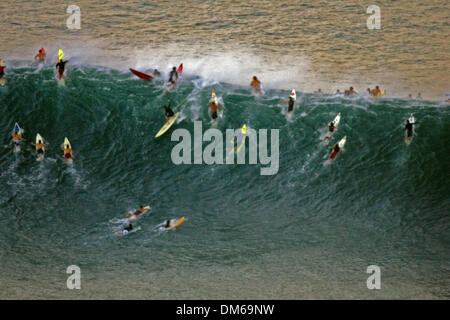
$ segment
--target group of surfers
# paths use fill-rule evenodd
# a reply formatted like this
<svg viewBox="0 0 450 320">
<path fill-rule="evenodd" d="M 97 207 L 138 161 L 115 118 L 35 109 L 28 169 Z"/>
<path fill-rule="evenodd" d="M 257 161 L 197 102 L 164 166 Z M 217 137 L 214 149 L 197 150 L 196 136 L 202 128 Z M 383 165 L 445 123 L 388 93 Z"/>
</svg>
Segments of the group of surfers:
<svg viewBox="0 0 450 320">
<path fill-rule="evenodd" d="M 24 140 L 25 142 L 25 140 L 22 136 L 22 130 L 16 125 L 13 131 L 12 136 L 13 142 L 15 149 L 16 153 L 21 151 L 21 145 Z M 38 159 L 42 159 L 44 157 L 46 145 L 42 139 L 37 139 L 36 143 L 32 142 L 30 143 L 35 147 L 37 156 Z M 70 144 L 66 143 L 61 146 L 62 151 L 63 150 L 64 154 L 64 158 L 69 161 L 72 161 L 73 151 Z"/>
<path fill-rule="evenodd" d="M 139 208 L 134 211 L 129 212 L 126 214 L 129 221 L 128 225 L 124 227 L 122 231 L 117 232 L 116 235 L 125 235 L 132 231 L 134 229 L 133 225 L 130 221 L 136 220 L 145 212 L 151 209 L 150 208 L 149 206 L 144 207 L 143 205 L 140 205 Z M 180 220 L 178 219 L 168 219 L 160 226 L 166 230 L 170 230 L 170 228 L 174 227 L 175 223 Z"/>
</svg>

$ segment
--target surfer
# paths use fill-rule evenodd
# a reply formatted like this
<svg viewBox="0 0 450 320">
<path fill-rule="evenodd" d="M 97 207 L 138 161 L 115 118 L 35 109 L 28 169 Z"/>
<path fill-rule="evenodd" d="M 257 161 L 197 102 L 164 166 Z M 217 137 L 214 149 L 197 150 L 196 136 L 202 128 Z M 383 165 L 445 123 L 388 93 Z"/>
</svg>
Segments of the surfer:
<svg viewBox="0 0 450 320">
<path fill-rule="evenodd" d="M 163 106 L 163 107 L 165 111 L 165 117 L 166 121 L 170 120 L 168 119 L 174 116 L 175 115 L 173 111 L 170 107 L 171 103 L 170 98 L 168 98 L 168 105 Z"/>
<path fill-rule="evenodd" d="M 58 68 L 58 76 L 60 81 L 62 79 L 65 69 L 65 65 L 68 61 L 69 60 L 65 60 L 65 62 L 62 58 L 56 65 L 56 68 Z M 64 75 L 64 79 L 66 78 Z"/>
<path fill-rule="evenodd" d="M 6 67 L 4 63 L 3 59 L 0 58 L 0 79 L 5 79 L 4 76 L 4 70 Z"/>
<path fill-rule="evenodd" d="M 211 117 L 213 121 L 217 121 L 216 120 L 218 116 L 218 112 L 217 111 L 219 106 L 218 105 L 215 100 L 213 100 L 209 102 L 208 106 L 210 107 L 211 113 Z"/>
<path fill-rule="evenodd" d="M 412 139 L 413 131 L 413 125 L 418 123 L 416 122 L 410 122 L 408 118 L 406 121 L 405 128 L 406 132 L 407 130 L 407 134 L 406 141 L 408 141 Z"/>
<path fill-rule="evenodd" d="M 175 65 L 170 73 L 168 82 L 172 84 L 172 85 L 176 85 L 175 84 L 178 79 L 178 75 Z"/>
<path fill-rule="evenodd" d="M 335 94 L 336 95 L 341 95 L 342 94 L 338 88 Z"/>
<path fill-rule="evenodd" d="M 161 74 L 156 68 L 153 72 L 153 74 L 156 78 L 157 77 L 161 76 Z"/>
<path fill-rule="evenodd" d="M 333 121 L 328 124 L 325 124 L 324 122 L 324 124 L 328 129 L 330 133 L 333 133 L 336 128 L 334 123 Z"/>
<path fill-rule="evenodd" d="M 251 84 L 250 84 L 254 91 L 254 93 L 260 94 L 262 93 L 261 88 L 261 83 L 257 78 L 256 76 L 253 76 L 253 80 L 251 82 Z"/>
<path fill-rule="evenodd" d="M 13 139 L 14 145 L 17 151 L 20 151 L 20 145 L 22 141 L 22 138 L 18 127 L 17 126 L 13 132 Z"/>
<path fill-rule="evenodd" d="M 349 90 L 345 90 L 344 94 L 345 96 L 349 96 L 355 94 L 357 94 L 356 90 L 355 92 L 352 86 L 351 88 L 350 86 Z"/>
<path fill-rule="evenodd" d="M 125 227 L 123 231 L 122 230 L 122 235 L 125 235 L 132 230 L 133 230 L 133 227 L 131 223 L 126 227 Z"/>
<path fill-rule="evenodd" d="M 38 140 L 37 143 L 33 143 L 33 141 L 31 144 L 36 147 L 37 157 L 40 158 L 44 156 L 44 148 L 46 145 L 41 141 L 43 140 Z"/>
<path fill-rule="evenodd" d="M 323 93 L 320 88 L 318 90 L 313 93 L 317 94 L 323 94 Z"/>
<path fill-rule="evenodd" d="M 134 212 L 128 213 L 128 219 L 135 219 L 141 214 L 146 211 L 144 207 L 141 204 L 138 209 Z"/>
<path fill-rule="evenodd" d="M 337 145 L 327 147 L 334 150 L 333 151 L 330 155 L 329 160 L 330 160 L 334 159 L 340 150 L 339 144 L 335 144 Z"/>
<path fill-rule="evenodd" d="M 46 56 L 46 52 L 45 52 L 44 48 L 41 48 L 34 58 L 39 63 L 44 63 L 45 61 Z"/>
<path fill-rule="evenodd" d="M 292 113 L 294 109 L 294 105 L 296 100 L 296 94 L 295 89 L 292 89 L 291 93 L 288 100 L 283 100 L 282 103 L 288 103 L 288 113 Z"/>
<path fill-rule="evenodd" d="M 68 144 L 66 144 L 66 145 L 62 147 L 62 149 L 64 152 L 64 156 L 66 160 L 71 160 L 73 155 L 73 151 L 70 145 Z"/>
<path fill-rule="evenodd" d="M 418 100 L 422 99 L 421 93 L 419 92 L 416 98 L 416 99 L 420 99 Z"/>
</svg>

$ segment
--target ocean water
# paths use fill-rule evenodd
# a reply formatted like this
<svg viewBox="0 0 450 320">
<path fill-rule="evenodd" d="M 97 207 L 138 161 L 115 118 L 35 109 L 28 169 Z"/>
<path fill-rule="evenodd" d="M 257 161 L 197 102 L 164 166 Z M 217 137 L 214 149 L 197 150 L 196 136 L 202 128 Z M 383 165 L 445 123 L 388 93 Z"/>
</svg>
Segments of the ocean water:
<svg viewBox="0 0 450 320">
<path fill-rule="evenodd" d="M 0 298 L 5 299 L 363 299 L 448 299 L 450 295 L 449 137 L 450 109 L 443 101 L 449 82 L 448 4 L 444 1 L 378 3 L 382 11 L 382 31 L 366 30 L 366 6 L 356 1 L 340 5 L 325 1 L 237 1 L 232 4 L 218 1 L 128 1 L 125 5 L 116 1 L 78 1 L 82 14 L 81 30 L 67 30 L 66 3 L 19 1 L 12 6 L 1 1 L 3 44 L 0 55 L 5 60 L 7 83 L 0 91 Z M 211 127 L 207 105 L 213 89 L 225 107 L 217 129 L 238 129 L 244 123 L 255 129 L 279 129 L 279 172 L 271 176 L 260 176 L 261 165 L 173 165 L 170 154 L 177 143 L 170 140 L 173 130 L 181 127 L 193 133 L 194 121 L 202 121 L 204 130 Z M 165 122 L 162 107 L 167 101 L 163 80 L 141 81 L 127 71 L 129 67 L 145 71 L 158 67 L 164 79 L 172 66 L 184 63 L 184 74 L 170 95 L 174 111 L 180 111 L 180 120 L 163 136 L 155 140 L 154 136 Z M 332 145 L 347 135 L 347 144 L 332 164 L 326 161 L 330 151 L 320 143 L 325 133 L 324 123 L 331 121 L 339 111 L 343 118 L 331 140 Z M 141 229 L 122 238 L 113 234 L 123 228 L 125 213 L 141 204 L 153 207 L 134 224 Z M 58 48 L 64 48 L 68 62 L 66 87 L 57 86 L 54 67 Z M 66 268 L 72 264 L 81 267 L 81 290 L 68 290 Z M 367 290 L 367 266 L 378 265 L 381 269 L 381 290 Z M 329 93 L 352 85 L 363 95 L 349 98 L 312 94 L 318 87 Z M 13 153 L 11 134 L 16 121 L 24 130 L 25 145 L 21 153 Z M 37 162 L 31 144 L 38 131 L 47 143 L 46 159 Z M 413 112 L 418 122 L 411 145 L 404 144 L 404 121 Z M 75 152 L 73 165 L 65 164 L 60 146 L 67 135 Z M 175 231 L 163 232 L 158 228 L 165 220 L 185 216 L 187 221 Z M 296 87 L 297 101 L 292 119 L 286 119 L 286 105 L 280 105 Z M 41 70 L 31 61 L 36 50 L 44 45 L 49 59 Z M 261 78 L 266 93 L 254 97 L 248 85 L 253 74 Z M 388 94 L 375 100 L 364 96 L 365 88 L 379 84 Z M 424 99 L 406 98 L 419 92 Z"/>
</svg>

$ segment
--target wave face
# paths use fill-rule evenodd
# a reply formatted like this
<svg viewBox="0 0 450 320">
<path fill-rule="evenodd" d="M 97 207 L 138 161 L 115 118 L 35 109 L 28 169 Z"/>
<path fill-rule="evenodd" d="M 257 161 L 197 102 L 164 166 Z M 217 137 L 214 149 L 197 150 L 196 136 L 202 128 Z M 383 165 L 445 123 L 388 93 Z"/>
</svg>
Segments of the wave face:
<svg viewBox="0 0 450 320">
<path fill-rule="evenodd" d="M 425 100 L 349 98 L 303 93 L 298 89 L 294 117 L 286 121 L 286 105 L 277 105 L 291 91 L 267 88 L 263 96 L 255 97 L 247 86 L 210 80 L 187 72 L 170 96 L 174 110 L 181 113 L 181 120 L 159 140 L 153 137 L 164 123 L 162 107 L 167 100 L 161 79 L 152 82 L 140 81 L 129 72 L 104 67 L 69 65 L 66 87 L 58 87 L 52 65 L 39 70 L 16 61 L 16 67 L 8 69 L 8 85 L 0 90 L 2 147 L 0 153 L 0 261 L 2 298 L 289 298 L 449 298 L 449 183 L 449 133 L 450 113 L 447 105 Z M 204 130 L 211 127 L 207 103 L 213 88 L 225 107 L 217 129 L 239 128 L 244 122 L 253 129 L 279 129 L 280 165 L 276 176 L 260 176 L 261 165 L 173 165 L 170 156 L 172 148 L 171 134 L 175 128 L 184 128 L 193 134 L 194 120 L 202 121 Z M 45 161 L 36 161 L 34 148 L 27 143 L 19 155 L 12 152 L 11 132 L 15 122 L 19 122 L 29 143 L 38 131 L 48 144 Z M 331 144 L 347 135 L 347 145 L 332 164 L 325 164 L 330 151 L 320 143 L 326 131 L 323 124 L 332 120 L 339 111 L 343 116 Z M 141 229 L 124 237 L 113 236 L 123 225 L 124 214 L 141 204 L 152 205 L 152 211 L 137 222 Z M 365 287 L 367 265 L 378 264 L 386 276 L 382 281 L 383 290 L 375 293 Z M 73 264 L 80 266 L 82 273 L 82 290 L 75 294 L 65 288 L 66 268 Z M 421 121 L 409 146 L 404 143 L 404 121 L 412 113 Z M 186 215 L 187 221 L 176 231 L 160 232 L 157 227 L 166 220 Z M 65 164 L 60 147 L 66 135 L 74 148 L 74 166 Z"/>
</svg>

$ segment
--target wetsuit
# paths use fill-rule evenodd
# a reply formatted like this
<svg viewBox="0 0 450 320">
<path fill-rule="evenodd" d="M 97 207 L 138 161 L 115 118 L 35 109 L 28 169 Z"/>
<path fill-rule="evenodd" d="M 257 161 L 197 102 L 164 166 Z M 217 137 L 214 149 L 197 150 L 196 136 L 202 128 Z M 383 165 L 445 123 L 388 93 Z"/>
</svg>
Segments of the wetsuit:
<svg viewBox="0 0 450 320">
<path fill-rule="evenodd" d="M 65 159 L 72 159 L 72 156 L 70 152 L 66 152 L 64 155 Z"/>
<path fill-rule="evenodd" d="M 42 148 L 38 149 L 37 150 L 37 154 L 43 154 L 44 152 Z"/>
<path fill-rule="evenodd" d="M 340 149 L 339 145 L 336 145 L 333 149 L 333 151 L 331 155 L 330 154 L 330 159 L 334 159 L 339 151 L 340 151 Z"/>
<path fill-rule="evenodd" d="M 407 130 L 407 137 L 411 137 L 413 133 L 413 124 L 416 124 L 414 123 L 409 123 L 405 125 L 405 130 Z"/>
<path fill-rule="evenodd" d="M 289 112 L 293 111 L 295 100 L 291 98 L 289 98 L 289 102 L 288 111 Z"/>
<path fill-rule="evenodd" d="M 56 64 L 56 68 L 58 68 L 58 72 L 60 76 L 62 76 L 65 70 L 65 64 L 69 61 L 67 60 L 65 61 L 61 61 Z"/>
<path fill-rule="evenodd" d="M 170 117 L 174 116 L 174 112 L 173 111 L 170 107 L 170 102 L 168 106 L 166 106 L 165 111 L 165 113 L 166 117 L 170 118 Z"/>
<path fill-rule="evenodd" d="M 334 124 L 332 122 L 328 127 L 330 132 L 334 132 L 335 128 Z M 332 124 L 334 125 L 331 125 Z"/>
<path fill-rule="evenodd" d="M 169 82 L 173 84 L 178 80 L 178 73 L 176 71 L 172 70 L 170 73 Z"/>
</svg>

